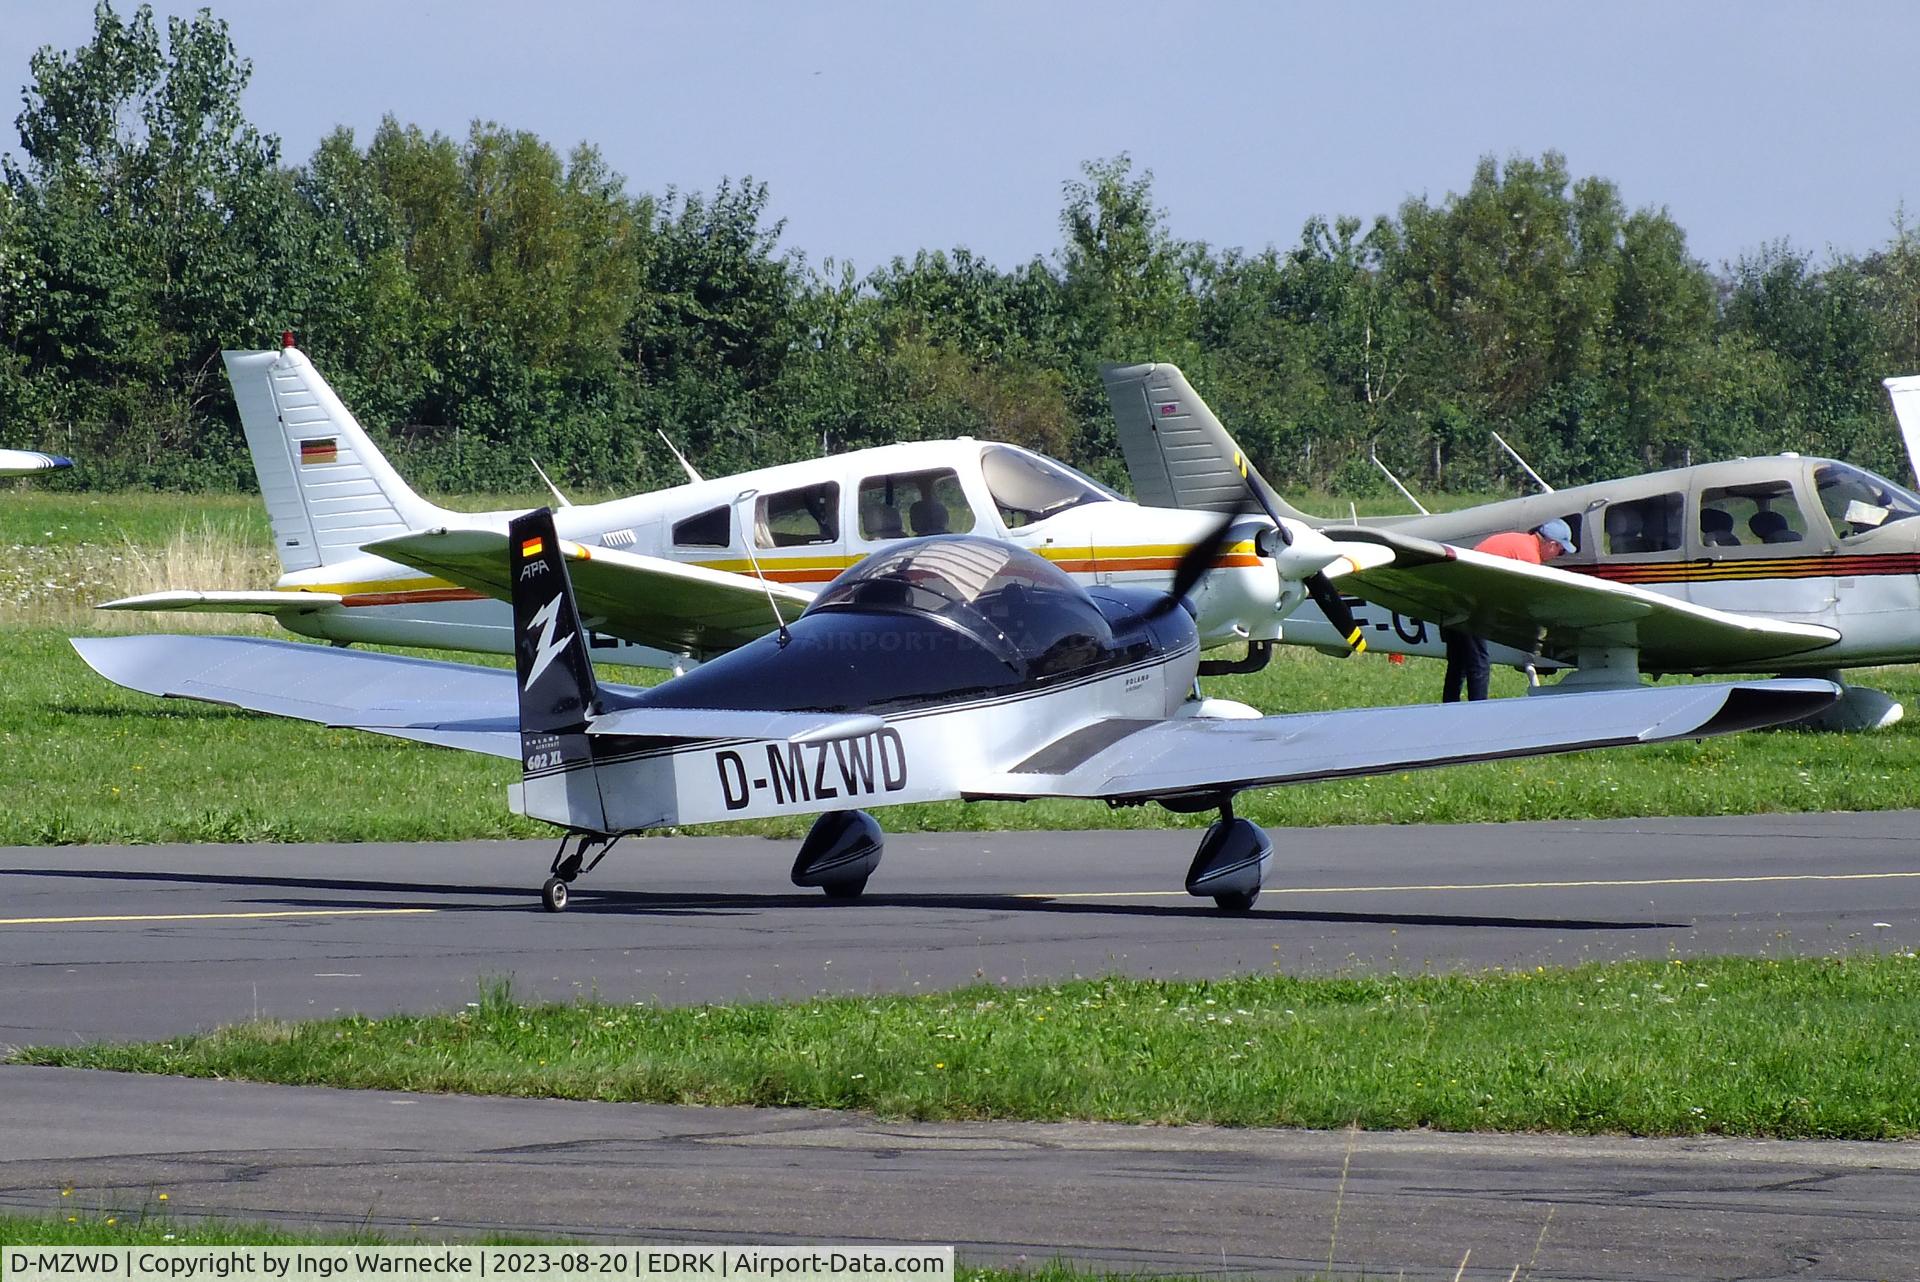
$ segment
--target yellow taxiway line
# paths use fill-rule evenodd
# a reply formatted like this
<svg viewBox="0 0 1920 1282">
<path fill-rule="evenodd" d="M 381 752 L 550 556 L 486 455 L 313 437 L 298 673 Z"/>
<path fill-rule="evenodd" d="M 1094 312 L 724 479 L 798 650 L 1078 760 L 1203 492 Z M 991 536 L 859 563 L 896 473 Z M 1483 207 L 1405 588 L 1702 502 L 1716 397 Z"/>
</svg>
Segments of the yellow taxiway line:
<svg viewBox="0 0 1920 1282">
<path fill-rule="evenodd" d="M 0 926 L 26 925 L 238 920 L 315 917 L 345 915 L 402 915 L 435 913 L 439 909 L 422 908 L 361 908 L 162 914 L 13 918 L 0 919 Z"/>
<path fill-rule="evenodd" d="M 1705 886 L 1797 882 L 1838 882 L 1920 878 L 1920 871 L 1894 871 L 1878 873 L 1824 874 L 1789 874 L 1672 878 L 1407 885 L 1378 885 L 1321 887 L 1269 886 L 1262 889 L 1262 895 L 1310 895 L 1418 892 L 1485 891 L 1538 889 L 1621 888 L 1664 886 Z M 1064 899 L 1168 897 L 1187 897 L 1182 890 L 1161 891 L 1026 893 L 1017 897 L 1035 899 Z"/>
</svg>

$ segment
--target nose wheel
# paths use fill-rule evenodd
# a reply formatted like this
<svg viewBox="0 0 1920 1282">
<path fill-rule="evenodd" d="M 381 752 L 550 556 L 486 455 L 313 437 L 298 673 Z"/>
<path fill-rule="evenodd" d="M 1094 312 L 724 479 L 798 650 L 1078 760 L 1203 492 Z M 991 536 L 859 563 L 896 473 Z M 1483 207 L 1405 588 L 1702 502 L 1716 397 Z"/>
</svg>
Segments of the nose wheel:
<svg viewBox="0 0 1920 1282">
<path fill-rule="evenodd" d="M 546 912 L 562 912 L 568 906 L 571 882 L 596 867 L 618 841 L 619 834 L 569 833 L 563 838 L 550 866 L 550 875 L 542 886 L 541 899 Z M 569 841 L 578 838 L 571 853 L 567 849 Z M 597 845 L 591 861 L 587 862 L 588 852 Z"/>
</svg>

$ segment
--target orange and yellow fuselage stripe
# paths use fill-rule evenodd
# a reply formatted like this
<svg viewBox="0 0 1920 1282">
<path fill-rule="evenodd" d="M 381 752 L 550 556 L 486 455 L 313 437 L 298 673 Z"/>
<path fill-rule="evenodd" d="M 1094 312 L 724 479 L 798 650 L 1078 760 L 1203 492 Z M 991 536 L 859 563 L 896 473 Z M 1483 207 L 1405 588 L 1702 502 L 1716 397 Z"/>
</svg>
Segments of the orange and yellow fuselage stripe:
<svg viewBox="0 0 1920 1282">
<path fill-rule="evenodd" d="M 1566 567 L 1575 571 L 1610 581 L 1637 585 L 1825 577 L 1854 577 L 1920 574 L 1920 553 L 1887 553 L 1867 556 L 1829 556 L 1677 561 Z"/>
<path fill-rule="evenodd" d="M 429 576 L 329 584 L 307 584 L 281 590 L 292 592 L 307 591 L 339 594 L 345 608 L 438 603 L 487 599 L 485 595 Z M 1089 551 L 1082 548 L 1038 548 L 1034 551 L 1069 574 L 1137 572 L 1172 572 L 1191 545 L 1163 544 L 1107 547 Z M 783 556 L 776 553 L 759 559 L 760 577 L 778 583 L 825 584 L 862 559 L 863 555 Z M 1250 540 L 1225 547 L 1214 561 L 1214 569 L 1244 569 L 1262 564 Z M 701 567 L 753 577 L 753 563 L 744 558 L 695 561 Z M 579 550 L 590 558 L 591 550 L 582 546 Z"/>
</svg>

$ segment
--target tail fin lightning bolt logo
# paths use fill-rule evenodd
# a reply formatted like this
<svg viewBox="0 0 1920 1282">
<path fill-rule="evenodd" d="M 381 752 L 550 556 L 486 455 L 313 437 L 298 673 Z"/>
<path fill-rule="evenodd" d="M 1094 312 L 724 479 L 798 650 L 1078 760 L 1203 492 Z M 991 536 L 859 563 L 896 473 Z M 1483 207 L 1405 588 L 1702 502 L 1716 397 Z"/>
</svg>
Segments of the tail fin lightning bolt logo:
<svg viewBox="0 0 1920 1282">
<path fill-rule="evenodd" d="M 571 633 L 557 641 L 553 637 L 557 621 L 557 612 L 561 602 L 561 595 L 556 595 L 530 619 L 526 626 L 529 631 L 537 624 L 541 629 L 537 645 L 537 652 L 522 689 L 529 689 L 542 673 L 576 636 Z"/>
</svg>

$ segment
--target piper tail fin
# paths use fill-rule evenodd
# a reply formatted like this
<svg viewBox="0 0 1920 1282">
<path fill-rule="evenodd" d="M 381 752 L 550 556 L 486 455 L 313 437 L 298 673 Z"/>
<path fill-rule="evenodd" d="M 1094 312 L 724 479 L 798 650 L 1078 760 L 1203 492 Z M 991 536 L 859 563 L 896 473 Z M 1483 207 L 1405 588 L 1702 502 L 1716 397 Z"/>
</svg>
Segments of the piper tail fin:
<svg viewBox="0 0 1920 1282">
<path fill-rule="evenodd" d="M 601 709 L 601 697 L 587 650 L 589 637 L 580 619 L 550 509 L 542 508 L 515 518 L 509 524 L 508 566 L 511 582 L 523 780 L 516 794 L 516 808 L 527 815 L 578 830 L 605 832 L 606 819 L 587 725 Z"/>
<path fill-rule="evenodd" d="M 1115 417 L 1117 433 L 1137 501 L 1146 506 L 1206 510 L 1229 515 L 1243 510 L 1250 484 L 1264 485 L 1237 443 L 1175 365 L 1162 363 L 1125 366 L 1107 365 L 1101 371 Z M 1286 504 L 1267 485 L 1268 497 L 1277 515 L 1311 524 L 1323 522 Z"/>
<path fill-rule="evenodd" d="M 1883 386 L 1887 389 L 1916 480 L 1920 482 L 1920 374 L 1884 379 Z"/>
<path fill-rule="evenodd" d="M 446 522 L 454 515 L 418 496 L 400 477 L 307 357 L 289 342 L 279 350 L 223 352 L 245 436 L 272 525 L 276 552 L 286 572 L 336 563 L 359 557 L 361 544 Z"/>
</svg>

